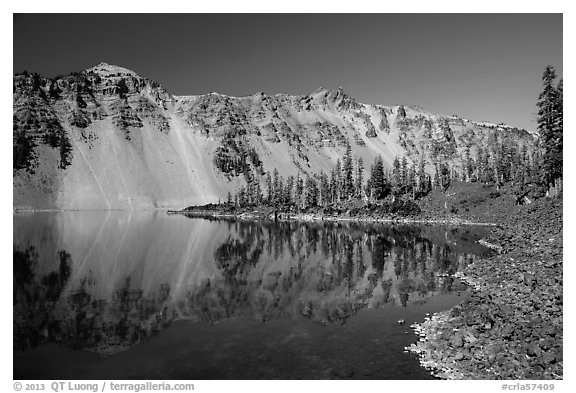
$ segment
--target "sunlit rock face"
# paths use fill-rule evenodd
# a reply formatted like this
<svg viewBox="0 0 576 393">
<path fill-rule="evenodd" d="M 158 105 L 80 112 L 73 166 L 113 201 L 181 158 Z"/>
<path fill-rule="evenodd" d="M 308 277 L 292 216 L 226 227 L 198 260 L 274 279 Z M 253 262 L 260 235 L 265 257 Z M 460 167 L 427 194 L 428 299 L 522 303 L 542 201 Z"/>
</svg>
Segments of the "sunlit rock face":
<svg viewBox="0 0 576 393">
<path fill-rule="evenodd" d="M 14 216 L 14 348 L 29 348 L 48 342 L 62 342 L 74 347 L 99 352 L 113 352 L 124 349 L 167 327 L 172 320 L 181 319 L 211 323 L 240 318 L 261 321 L 284 319 L 309 319 L 318 323 L 345 323 L 362 308 L 379 308 L 389 304 L 404 307 L 423 303 L 441 294 L 458 293 L 466 288 L 450 276 L 473 258 L 459 234 L 447 231 L 444 238 L 420 228 L 329 224 L 230 222 L 201 220 L 150 212 L 76 212 L 40 213 Z"/>
<path fill-rule="evenodd" d="M 159 84 L 122 67 L 102 63 L 84 71 L 50 79 L 35 74 L 17 75 L 13 78 L 14 206 L 22 208 L 97 209 L 177 208 L 217 201 L 241 186 L 244 172 L 249 168 L 259 178 L 276 168 L 281 176 L 328 173 L 338 157 L 343 158 L 348 143 L 352 146 L 352 153 L 368 165 L 380 154 L 389 169 L 395 158 L 406 156 L 410 164 L 425 158 L 428 172 L 433 173 L 432 163 L 441 160 L 460 170 L 465 152 L 474 158 L 478 146 L 486 148 L 510 144 L 532 148 L 535 139 L 527 132 L 503 125 L 473 122 L 460 117 L 434 114 L 415 106 L 385 106 L 360 103 L 340 88 L 334 90 L 321 88 L 302 96 L 259 93 L 243 97 L 232 97 L 216 93 L 192 96 L 174 96 Z"/>
</svg>

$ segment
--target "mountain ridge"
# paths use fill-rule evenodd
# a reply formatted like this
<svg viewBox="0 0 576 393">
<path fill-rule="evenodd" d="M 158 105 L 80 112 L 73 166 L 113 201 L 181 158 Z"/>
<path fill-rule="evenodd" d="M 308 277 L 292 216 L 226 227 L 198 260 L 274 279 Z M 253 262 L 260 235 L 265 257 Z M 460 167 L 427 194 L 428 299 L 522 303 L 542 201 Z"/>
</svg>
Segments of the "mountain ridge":
<svg viewBox="0 0 576 393">
<path fill-rule="evenodd" d="M 306 95 L 270 94 L 259 92 L 239 98 L 218 93 L 179 96 L 172 94 L 158 83 L 125 68 L 103 62 L 80 72 L 52 79 L 33 74 L 15 75 L 13 84 L 14 150 L 13 204 L 17 208 L 99 209 L 175 208 L 218 201 L 241 186 L 244 171 L 253 171 L 259 179 L 276 168 L 282 176 L 298 174 L 316 176 L 322 171 L 329 172 L 337 159 L 343 157 L 347 143 L 352 146 L 352 153 L 369 165 L 378 155 L 382 156 L 386 168 L 391 169 L 395 157 L 406 157 L 410 163 L 426 160 L 426 170 L 431 173 L 434 161 L 448 162 L 456 168 L 463 166 L 464 153 L 474 157 L 479 146 L 514 144 L 531 150 L 535 137 L 527 131 L 504 125 L 482 124 L 458 117 L 435 114 L 416 106 L 389 106 L 359 103 L 340 87 L 335 90 L 320 87 Z"/>
<path fill-rule="evenodd" d="M 262 91 L 258 91 L 254 93 L 245 95 L 232 95 L 213 91 L 201 94 L 170 94 L 175 98 L 183 99 L 188 98 L 196 98 L 213 94 L 233 99 L 239 99 L 262 95 L 274 97 L 281 96 L 294 97 L 292 98 L 310 96 L 317 92 L 324 91 L 329 92 L 340 91 L 344 92 L 343 86 L 339 86 L 337 89 L 327 88 L 319 85 L 317 88 L 305 94 L 291 94 L 279 92 L 277 93 L 269 93 Z M 151 82 L 155 82 L 154 80 L 140 75 L 131 69 L 109 63 L 105 61 L 102 61 L 95 66 L 85 68 L 81 72 L 86 72 L 95 71 L 98 69 L 107 69 L 109 73 L 115 72 L 123 72 L 127 75 L 134 76 Z M 516 129 L 525 131 L 533 135 L 537 136 L 536 131 L 509 125 L 503 122 L 497 123 L 487 120 L 480 121 L 467 119 L 458 115 L 440 115 L 440 116 L 461 118 L 465 121 L 471 122 L 480 125 L 484 125 L 498 127 L 502 127 L 506 129 Z M 394 108 L 403 106 L 424 112 L 430 114 L 435 114 L 426 110 L 421 106 L 417 104 L 395 104 L 391 105 L 381 104 L 372 104 L 359 102 L 360 104 L 370 106 Z M 61 76 L 59 75 L 54 78 L 50 78 L 46 77 L 46 79 L 54 79 Z M 21 75 L 21 73 L 17 73 L 13 76 Z"/>
<path fill-rule="evenodd" d="M 291 94 L 279 92 L 277 93 L 269 93 L 262 91 L 258 91 L 254 93 L 245 95 L 234 95 L 226 94 L 215 91 L 202 94 L 171 94 L 175 98 L 181 99 L 190 98 L 196 98 L 212 94 L 233 99 L 240 99 L 258 96 L 269 96 L 273 97 L 284 96 L 295 98 L 311 96 L 315 93 L 326 92 L 339 92 L 348 95 L 341 86 L 335 89 L 320 86 L 306 94 Z M 94 71 L 99 68 L 109 69 L 109 71 L 124 72 L 129 75 L 132 75 L 150 81 L 154 80 L 139 75 L 135 71 L 102 61 L 98 65 L 84 69 L 82 72 L 87 72 Z M 533 135 L 537 135 L 535 131 L 508 125 L 502 122 L 496 123 L 486 120 L 479 121 L 467 119 L 458 115 L 442 115 L 446 117 L 455 117 L 480 125 L 484 125 L 498 127 L 502 127 L 506 129 L 514 129 L 523 130 Z M 421 106 L 417 104 L 395 104 L 391 105 L 381 104 L 374 104 L 359 102 L 355 99 L 353 99 L 362 105 L 393 108 L 406 107 L 423 112 L 432 115 L 435 113 L 426 110 Z"/>
</svg>

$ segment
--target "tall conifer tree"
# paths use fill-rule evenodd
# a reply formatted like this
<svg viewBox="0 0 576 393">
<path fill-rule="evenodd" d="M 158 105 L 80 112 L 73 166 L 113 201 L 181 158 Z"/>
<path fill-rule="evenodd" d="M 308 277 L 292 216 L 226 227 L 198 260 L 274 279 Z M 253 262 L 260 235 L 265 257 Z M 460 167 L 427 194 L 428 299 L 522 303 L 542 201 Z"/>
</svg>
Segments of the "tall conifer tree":
<svg viewBox="0 0 576 393">
<path fill-rule="evenodd" d="M 538 108 L 538 128 L 542 141 L 544 151 L 541 179 L 546 185 L 551 185 L 554 181 L 562 176 L 562 152 L 563 148 L 562 135 L 563 130 L 562 119 L 563 114 L 562 101 L 563 86 L 562 81 L 556 86 L 554 86 L 556 75 L 555 68 L 549 65 L 544 72 L 542 78 L 543 89 L 539 95 L 537 104 Z"/>
</svg>

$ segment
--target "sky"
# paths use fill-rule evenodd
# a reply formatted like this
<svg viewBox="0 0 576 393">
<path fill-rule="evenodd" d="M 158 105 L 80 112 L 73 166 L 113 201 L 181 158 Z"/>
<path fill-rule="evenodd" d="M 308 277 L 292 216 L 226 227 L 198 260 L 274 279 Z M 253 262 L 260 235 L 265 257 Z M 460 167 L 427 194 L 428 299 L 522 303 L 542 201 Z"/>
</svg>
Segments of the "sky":
<svg viewBox="0 0 576 393">
<path fill-rule="evenodd" d="M 130 69 L 143 76 L 157 81 L 175 95 L 190 95 L 214 92 L 235 96 L 247 95 L 262 91 L 269 93 L 307 94 L 319 87 L 335 89 L 341 86 L 348 94 L 363 103 L 389 105 L 418 105 L 431 112 L 447 115 L 455 114 L 471 120 L 503 123 L 531 130 L 536 128 L 536 101 L 541 88 L 541 75 L 547 64 L 554 66 L 560 78 L 563 71 L 562 35 L 563 21 L 562 14 L 14 14 L 13 73 L 28 70 L 49 77 L 89 68 L 103 61 Z"/>
</svg>

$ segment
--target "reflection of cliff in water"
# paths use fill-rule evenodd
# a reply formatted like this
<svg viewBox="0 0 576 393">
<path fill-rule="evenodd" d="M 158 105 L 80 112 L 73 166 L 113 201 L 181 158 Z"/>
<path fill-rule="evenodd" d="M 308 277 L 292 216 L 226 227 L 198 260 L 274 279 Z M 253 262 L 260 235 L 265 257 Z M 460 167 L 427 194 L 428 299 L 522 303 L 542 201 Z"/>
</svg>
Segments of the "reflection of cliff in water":
<svg viewBox="0 0 576 393">
<path fill-rule="evenodd" d="M 71 292 L 64 289 L 69 286 L 70 266 L 70 256 L 64 251 L 60 251 L 60 268 L 43 277 L 35 273 L 38 263 L 38 255 L 32 246 L 23 252 L 14 249 L 14 349 L 32 348 L 48 342 L 56 342 L 65 343 L 75 349 L 87 349 L 99 352 L 112 352 L 124 349 L 148 336 L 156 334 L 168 325 L 170 318 L 165 312 L 167 308 L 165 304 L 169 297 L 169 288 L 161 284 L 158 291 L 152 296 L 144 297 L 141 290 L 130 289 L 129 278 L 125 286 L 121 288 L 109 299 L 100 299 L 91 295 L 87 290 L 90 285 L 87 279 Z"/>
<path fill-rule="evenodd" d="M 450 233 L 451 243 L 427 239 L 426 230 L 413 227 L 368 226 L 359 224 L 230 222 L 198 220 L 153 213 L 109 212 L 63 212 L 14 217 L 14 347 L 24 349 L 48 342 L 62 342 L 72 347 L 102 352 L 112 352 L 123 349 L 161 331 L 174 319 L 182 318 L 215 323 L 221 320 L 242 317 L 260 320 L 283 318 L 305 318 L 324 323 L 343 323 L 358 310 L 367 307 L 380 307 L 388 303 L 404 306 L 421 302 L 437 294 L 461 290 L 463 286 L 448 275 L 462 267 L 472 255 L 451 253 L 452 244 L 458 244 L 457 234 Z"/>
</svg>

